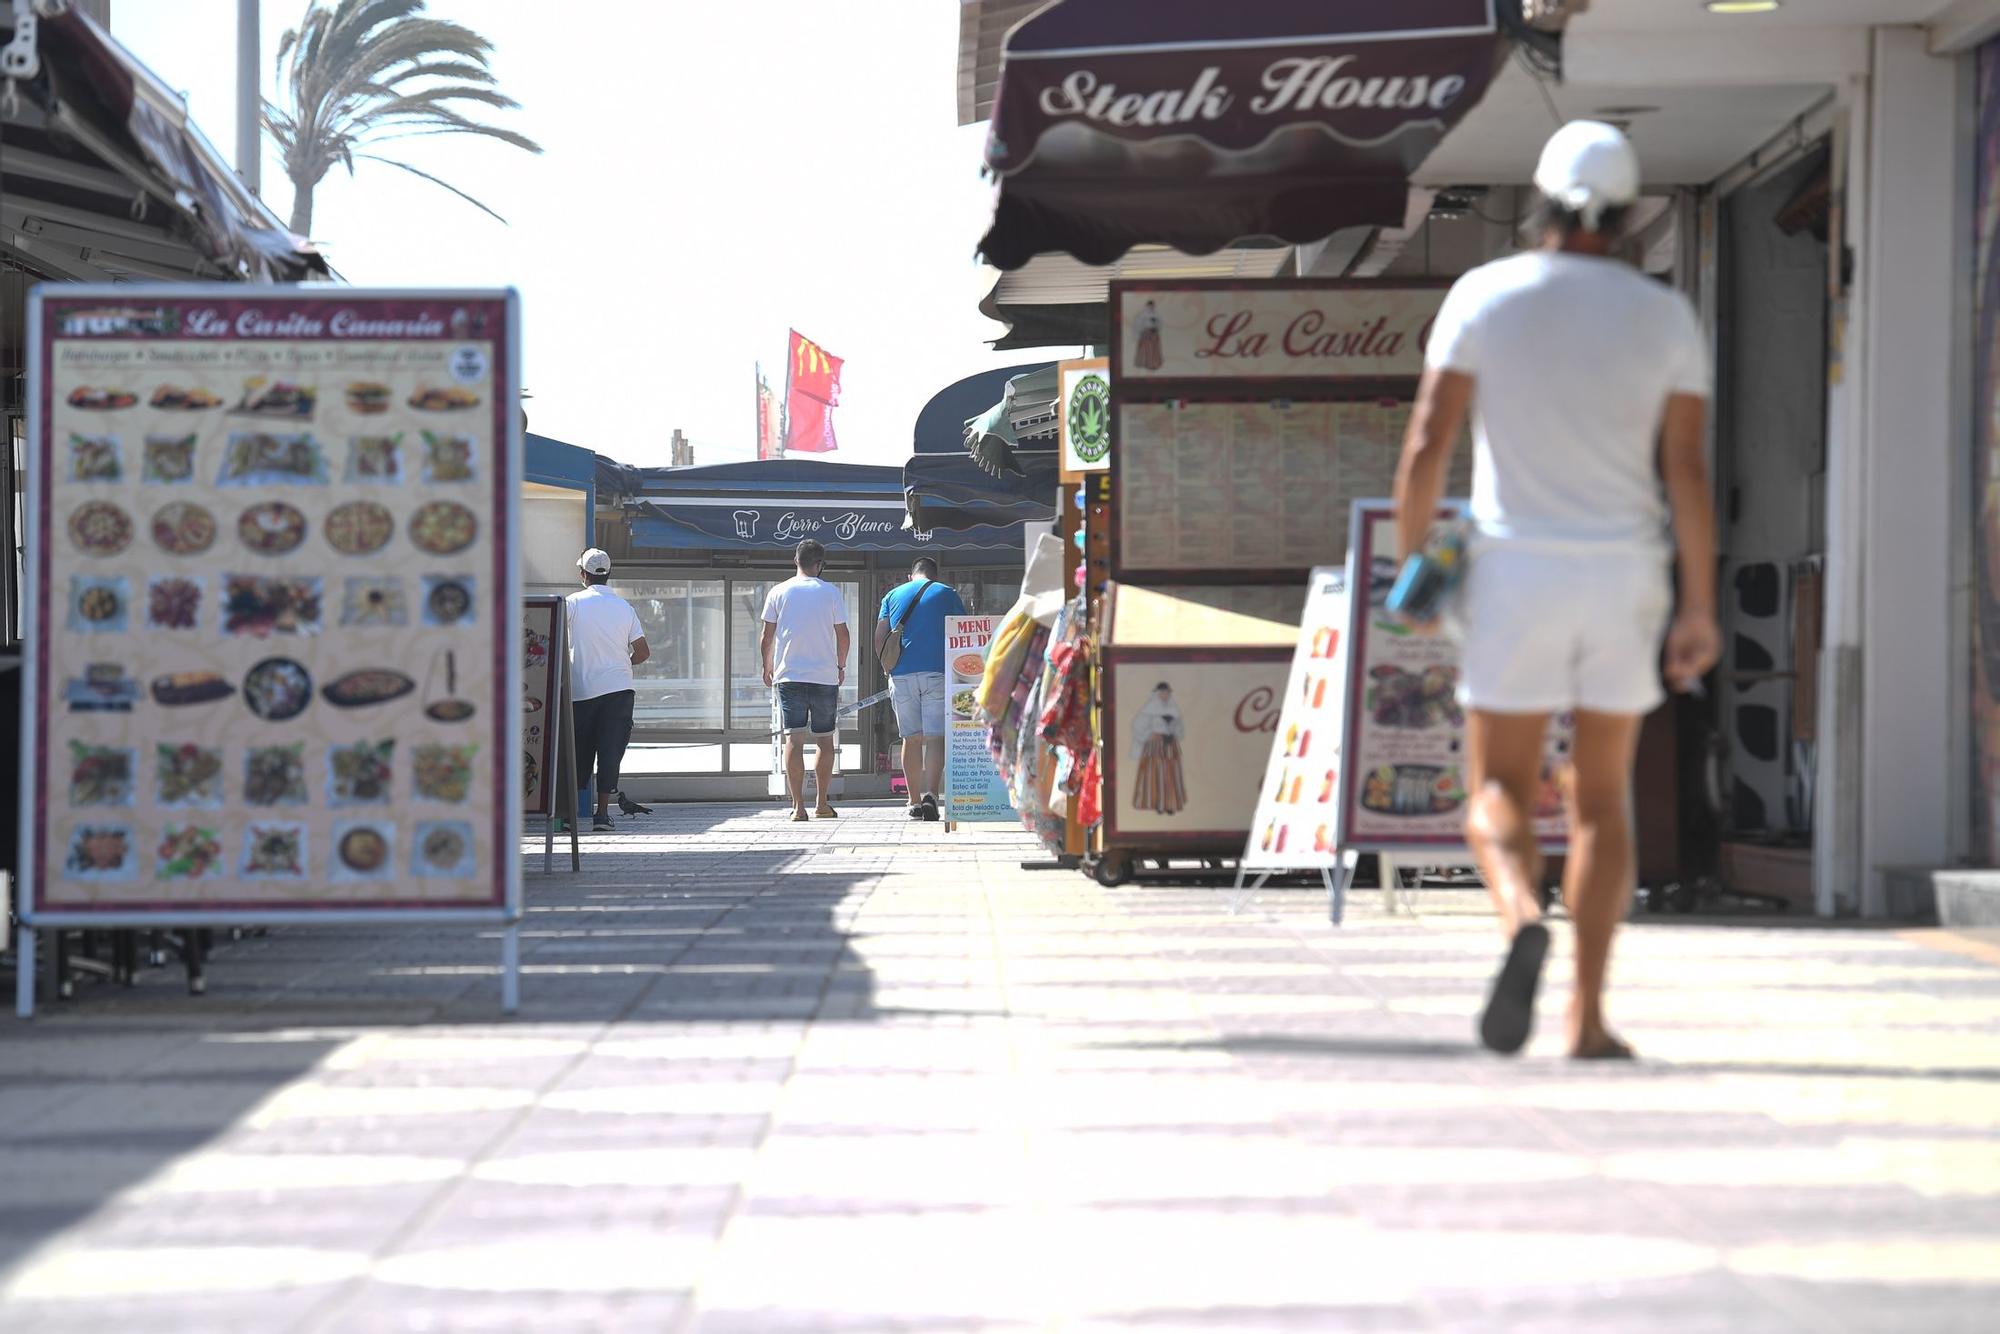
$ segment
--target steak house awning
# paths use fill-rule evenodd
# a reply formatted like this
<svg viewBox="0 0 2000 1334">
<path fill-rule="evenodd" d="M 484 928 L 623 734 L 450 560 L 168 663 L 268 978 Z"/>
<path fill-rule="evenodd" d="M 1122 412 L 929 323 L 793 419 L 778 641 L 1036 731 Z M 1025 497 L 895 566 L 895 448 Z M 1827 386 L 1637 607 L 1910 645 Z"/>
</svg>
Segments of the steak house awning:
<svg viewBox="0 0 2000 1334">
<path fill-rule="evenodd" d="M 1009 35 L 985 157 L 997 181 L 994 220 L 979 249 L 999 269 L 1018 268 L 1039 252 L 1064 251 L 1090 264 L 1109 264 L 1135 245 L 1153 241 L 1198 255 L 1253 236 L 1304 244 L 1344 227 L 1402 223 L 1407 179 L 1444 135 L 1482 99 L 1506 51 L 1492 0 L 1263 0 L 1255 4 L 1219 4 L 1209 0 L 1065 0 L 1034 15 Z"/>
</svg>

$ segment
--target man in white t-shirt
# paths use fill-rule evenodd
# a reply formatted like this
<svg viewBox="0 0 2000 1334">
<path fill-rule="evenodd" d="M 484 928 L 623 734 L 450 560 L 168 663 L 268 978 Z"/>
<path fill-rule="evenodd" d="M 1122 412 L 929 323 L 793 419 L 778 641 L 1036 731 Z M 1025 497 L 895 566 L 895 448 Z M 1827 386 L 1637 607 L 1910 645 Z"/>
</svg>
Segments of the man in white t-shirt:
<svg viewBox="0 0 2000 1334">
<path fill-rule="evenodd" d="M 1715 612 L 1715 539 L 1702 433 L 1710 382 L 1708 350 L 1689 302 L 1614 256 L 1622 223 L 1640 188 L 1637 155 L 1615 127 L 1588 121 L 1567 124 L 1548 141 L 1533 180 L 1541 195 L 1541 247 L 1488 264 L 1460 278 L 1447 296 L 1426 349 L 1426 365 L 1397 480 L 1399 536 L 1405 556 L 1422 548 L 1436 511 L 1450 456 L 1469 411 L 1475 419 L 1471 554 L 1456 608 L 1464 635 L 1461 699 L 1467 710 L 1467 838 L 1511 941 L 1479 1026 L 1486 1046 L 1510 1054 L 1526 1043 L 1548 933 L 1541 921 L 1542 862 L 1531 818 L 1542 777 L 1545 726 L 1553 714 L 1573 713 L 1575 729 L 1564 896 L 1574 928 L 1576 981 L 1569 1019 L 1568 1052 L 1577 1059 L 1631 1057 L 1606 1024 L 1601 1000 L 1612 939 L 1636 878 L 1629 787 L 1642 717 L 1661 702 L 1662 634 L 1665 676 L 1676 690 L 1693 691 L 1720 655 Z M 1678 564 L 1678 611 L 1669 565 Z"/>
<path fill-rule="evenodd" d="M 574 740 L 579 782 L 589 787 L 595 770 L 596 811 L 592 830 L 605 833 L 613 830 L 608 804 L 615 793 L 626 815 L 644 813 L 649 809 L 629 800 L 619 788 L 621 762 L 632 732 L 634 693 L 633 667 L 647 661 L 651 653 L 641 624 L 631 605 L 607 587 L 612 562 L 604 550 L 592 547 L 578 558 L 582 590 L 566 598 Z"/>
<path fill-rule="evenodd" d="M 793 821 L 807 821 L 804 793 L 804 742 L 809 733 L 816 747 L 817 804 L 814 815 L 832 819 L 837 813 L 828 800 L 837 750 L 836 721 L 840 686 L 844 683 L 850 640 L 845 598 L 839 588 L 819 578 L 827 554 L 821 543 L 806 538 L 795 547 L 796 575 L 770 589 L 762 614 L 761 652 L 764 683 L 776 689 L 785 735 L 785 768 Z"/>
</svg>

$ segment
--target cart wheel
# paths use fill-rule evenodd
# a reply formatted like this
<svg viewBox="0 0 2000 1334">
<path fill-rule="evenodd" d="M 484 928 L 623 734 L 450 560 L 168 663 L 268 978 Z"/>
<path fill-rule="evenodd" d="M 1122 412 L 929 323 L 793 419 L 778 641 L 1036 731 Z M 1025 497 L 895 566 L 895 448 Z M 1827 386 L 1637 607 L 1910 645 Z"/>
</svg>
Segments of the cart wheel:
<svg viewBox="0 0 2000 1334">
<path fill-rule="evenodd" d="M 1678 883 L 1668 888 L 1668 903 L 1678 914 L 1687 915 L 1694 913 L 1697 902 L 1697 893 L 1692 885 Z"/>
<path fill-rule="evenodd" d="M 1108 888 L 1118 886 L 1128 882 L 1131 877 L 1132 865 L 1129 859 L 1121 856 L 1099 858 L 1092 868 L 1093 877 L 1098 884 Z"/>
<path fill-rule="evenodd" d="M 199 996 L 206 995 L 206 976 L 198 975 L 190 978 L 188 982 L 189 995 Z"/>
</svg>

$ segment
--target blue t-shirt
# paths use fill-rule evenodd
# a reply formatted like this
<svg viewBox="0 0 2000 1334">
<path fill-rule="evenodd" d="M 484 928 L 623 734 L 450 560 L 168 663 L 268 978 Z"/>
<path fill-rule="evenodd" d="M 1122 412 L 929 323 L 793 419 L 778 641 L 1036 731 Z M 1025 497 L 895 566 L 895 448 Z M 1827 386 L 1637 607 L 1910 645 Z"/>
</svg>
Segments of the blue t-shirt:
<svg viewBox="0 0 2000 1334">
<path fill-rule="evenodd" d="M 902 650 L 891 676 L 928 672 L 941 673 L 945 670 L 945 644 L 944 621 L 947 616 L 965 615 L 965 607 L 955 589 L 941 582 L 914 579 L 891 590 L 884 596 L 878 614 L 880 620 L 892 625 L 902 623 Z"/>
</svg>

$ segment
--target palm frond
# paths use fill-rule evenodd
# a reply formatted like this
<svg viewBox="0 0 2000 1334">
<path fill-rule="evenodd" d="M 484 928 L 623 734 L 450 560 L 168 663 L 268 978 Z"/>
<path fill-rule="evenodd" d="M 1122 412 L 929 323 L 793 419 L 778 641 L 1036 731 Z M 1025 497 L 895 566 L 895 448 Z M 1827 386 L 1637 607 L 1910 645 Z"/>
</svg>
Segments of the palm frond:
<svg viewBox="0 0 2000 1334">
<path fill-rule="evenodd" d="M 447 182 L 410 164 L 397 160 L 372 154 L 360 154 L 365 158 L 401 168 L 447 190 L 472 204 L 504 224 L 506 219 L 480 201 Z"/>
<path fill-rule="evenodd" d="M 489 63 L 492 41 L 463 24 L 429 16 L 425 0 L 309 0 L 298 25 L 282 34 L 274 61 L 282 103 L 265 107 L 264 123 L 281 150 L 287 173 L 305 198 L 309 216 L 311 188 L 336 164 L 353 171 L 357 157 L 386 162 L 448 189 L 498 219 L 500 215 L 454 186 L 404 162 L 358 151 L 370 143 L 423 135 L 462 133 L 494 139 L 527 152 L 541 153 L 541 145 L 518 131 L 472 119 L 464 109 L 477 106 L 499 111 L 519 110 L 519 102 L 499 91 Z"/>
</svg>

